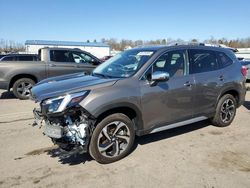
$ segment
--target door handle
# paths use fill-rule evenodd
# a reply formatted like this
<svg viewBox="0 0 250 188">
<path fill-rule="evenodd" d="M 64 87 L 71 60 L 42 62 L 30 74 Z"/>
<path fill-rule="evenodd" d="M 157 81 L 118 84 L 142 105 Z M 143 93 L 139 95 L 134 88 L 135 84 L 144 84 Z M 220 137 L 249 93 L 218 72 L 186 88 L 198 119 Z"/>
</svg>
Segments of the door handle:
<svg viewBox="0 0 250 188">
<path fill-rule="evenodd" d="M 188 80 L 185 84 L 184 82 L 184 86 L 189 87 L 193 86 L 191 85 L 193 84 L 189 81 Z"/>
<path fill-rule="evenodd" d="M 80 65 L 76 65 L 73 67 L 80 68 Z"/>
<path fill-rule="evenodd" d="M 57 65 L 53 64 L 49 64 L 49 67 L 55 67 Z"/>
<path fill-rule="evenodd" d="M 222 74 L 219 78 L 220 81 L 224 81 L 224 76 Z"/>
</svg>

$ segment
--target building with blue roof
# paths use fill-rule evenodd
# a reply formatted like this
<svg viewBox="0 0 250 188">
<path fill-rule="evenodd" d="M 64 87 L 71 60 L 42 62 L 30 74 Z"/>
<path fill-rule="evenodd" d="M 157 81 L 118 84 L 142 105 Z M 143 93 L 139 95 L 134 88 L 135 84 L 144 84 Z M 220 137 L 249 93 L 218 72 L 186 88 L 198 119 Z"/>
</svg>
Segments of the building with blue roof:
<svg viewBox="0 0 250 188">
<path fill-rule="evenodd" d="M 97 42 L 81 42 L 67 41 L 41 40 L 26 40 L 25 44 L 26 52 L 29 53 L 38 53 L 38 51 L 40 48 L 49 47 L 68 48 L 77 48 L 88 52 L 96 56 L 97 57 L 101 58 L 105 56 L 109 56 L 110 54 L 110 47 L 108 44 Z"/>
</svg>

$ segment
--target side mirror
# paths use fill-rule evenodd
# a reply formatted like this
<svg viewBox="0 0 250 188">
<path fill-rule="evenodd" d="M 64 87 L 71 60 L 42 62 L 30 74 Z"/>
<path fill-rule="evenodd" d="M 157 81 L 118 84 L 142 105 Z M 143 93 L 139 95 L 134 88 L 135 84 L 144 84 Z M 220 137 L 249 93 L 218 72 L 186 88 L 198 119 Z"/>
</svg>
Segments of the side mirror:
<svg viewBox="0 0 250 188">
<path fill-rule="evenodd" d="M 102 63 L 101 62 L 96 60 L 94 61 L 92 61 L 93 66 L 94 65 L 98 65 Z"/>
<path fill-rule="evenodd" d="M 151 82 L 161 82 L 168 81 L 170 77 L 169 73 L 161 71 L 156 71 L 155 73 L 154 71 L 151 77 Z"/>
</svg>

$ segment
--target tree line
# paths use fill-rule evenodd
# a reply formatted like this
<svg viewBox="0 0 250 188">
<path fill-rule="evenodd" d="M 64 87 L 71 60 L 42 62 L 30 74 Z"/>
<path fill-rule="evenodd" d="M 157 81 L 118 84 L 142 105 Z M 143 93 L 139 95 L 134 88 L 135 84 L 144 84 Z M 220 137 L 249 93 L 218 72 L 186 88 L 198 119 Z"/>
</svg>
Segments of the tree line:
<svg viewBox="0 0 250 188">
<path fill-rule="evenodd" d="M 0 39 L 0 53 L 10 53 L 23 52 L 25 51 L 25 47 L 24 44 L 11 40 Z"/>
<path fill-rule="evenodd" d="M 211 39 L 201 40 L 203 41 L 196 39 L 192 39 L 188 41 L 185 41 L 181 39 L 174 39 L 170 38 L 166 39 L 148 40 L 150 41 L 142 40 L 125 40 L 127 39 L 118 40 L 113 38 L 109 39 L 102 39 L 101 42 L 108 44 L 111 46 L 111 49 L 121 51 L 129 47 L 133 47 L 143 45 L 165 45 L 179 43 L 183 43 L 187 42 L 194 43 L 199 43 L 218 44 L 223 44 L 229 47 L 236 48 L 250 48 L 250 37 L 246 38 L 238 39 L 233 39 L 229 40 L 225 38 L 217 39 L 216 39 L 213 37 L 209 38 Z"/>
<path fill-rule="evenodd" d="M 177 43 L 183 43 L 187 41 L 185 41 L 181 39 L 174 39 L 170 38 L 166 39 L 148 40 L 128 40 L 126 39 L 118 40 L 114 38 L 106 39 L 104 38 L 99 41 L 110 45 L 112 50 L 122 51 L 123 50 L 131 47 L 132 48 L 136 46 L 147 45 L 165 45 Z M 238 39 L 231 39 L 229 40 L 225 38 L 217 39 L 213 37 L 209 38 L 211 39 L 203 40 L 203 41 L 196 39 L 192 39 L 188 42 L 196 42 L 214 44 L 223 44 L 230 47 L 235 48 L 250 48 L 250 37 L 246 38 Z M 18 42 L 11 40 L 0 39 L 0 53 L 10 53 L 21 52 L 25 51 L 25 47 L 23 43 Z M 92 42 L 89 40 L 87 40 L 87 42 Z M 97 42 L 95 39 L 93 42 Z"/>
</svg>

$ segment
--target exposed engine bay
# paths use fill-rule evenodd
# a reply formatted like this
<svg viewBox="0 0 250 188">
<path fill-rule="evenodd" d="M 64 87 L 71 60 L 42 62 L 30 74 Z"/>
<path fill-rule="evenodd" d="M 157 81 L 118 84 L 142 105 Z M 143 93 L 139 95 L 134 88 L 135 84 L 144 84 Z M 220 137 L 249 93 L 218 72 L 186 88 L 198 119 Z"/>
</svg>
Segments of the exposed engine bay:
<svg viewBox="0 0 250 188">
<path fill-rule="evenodd" d="M 76 106 L 69 108 L 63 112 L 50 114 L 46 113 L 47 111 L 44 106 L 41 105 L 41 108 L 35 108 L 33 111 L 35 118 L 34 126 L 38 125 L 42 128 L 43 126 L 43 131 L 45 135 L 51 138 L 54 144 L 58 145 L 62 149 L 67 151 L 76 150 L 80 153 L 88 152 L 88 146 L 94 125 L 95 120 L 80 106 Z"/>
</svg>

